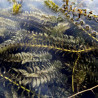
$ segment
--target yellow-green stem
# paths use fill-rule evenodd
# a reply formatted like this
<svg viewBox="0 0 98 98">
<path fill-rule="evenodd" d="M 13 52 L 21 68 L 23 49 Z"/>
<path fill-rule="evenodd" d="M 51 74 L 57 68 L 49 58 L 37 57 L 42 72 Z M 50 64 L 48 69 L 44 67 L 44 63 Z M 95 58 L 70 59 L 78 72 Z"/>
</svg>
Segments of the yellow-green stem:
<svg viewBox="0 0 98 98">
<path fill-rule="evenodd" d="M 74 78 L 75 68 L 80 57 L 80 53 L 78 53 L 78 56 L 73 67 L 72 78 L 72 90 L 74 93 Z"/>
</svg>

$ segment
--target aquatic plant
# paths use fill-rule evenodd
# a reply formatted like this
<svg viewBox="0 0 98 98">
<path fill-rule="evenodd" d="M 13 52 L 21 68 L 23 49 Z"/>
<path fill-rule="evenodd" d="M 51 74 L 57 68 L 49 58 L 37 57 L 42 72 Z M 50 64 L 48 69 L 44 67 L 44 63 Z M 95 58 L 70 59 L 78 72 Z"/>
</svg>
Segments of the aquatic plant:
<svg viewBox="0 0 98 98">
<path fill-rule="evenodd" d="M 22 2 L 22 0 L 20 0 L 21 2 L 21 3 L 19 3 L 15 0 L 7 0 L 12 3 L 13 3 L 12 12 L 14 14 L 18 14 L 19 13 L 22 6 L 22 3 L 21 5 Z"/>
<path fill-rule="evenodd" d="M 19 13 L 20 7 L 21 9 L 21 4 L 14 3 L 13 6 L 13 13 L 15 14 Z"/>
<path fill-rule="evenodd" d="M 54 11 L 58 11 L 56 12 L 61 11 L 59 12 L 64 13 L 65 17 L 68 19 L 80 28 L 81 25 L 81 29 L 86 32 L 89 36 L 98 42 L 98 38 L 97 40 L 96 35 L 97 33 L 90 34 L 89 32 L 93 31 L 90 26 L 85 25 L 85 24 L 82 19 L 79 24 L 78 21 L 76 21 L 81 19 L 81 15 L 84 15 L 85 18 L 85 16 L 90 18 L 91 17 L 97 18 L 97 16 L 92 14 L 92 10 L 91 12 L 88 13 L 90 14 L 86 14 L 86 9 L 84 14 L 84 10 L 82 9 L 75 10 L 77 9 L 75 8 L 72 9 L 72 5 L 70 5 L 68 4 L 69 0 L 65 0 L 62 2 L 65 2 L 63 6 L 63 8 L 61 8 L 57 7 L 59 8 Z M 72 69 L 73 69 L 72 76 L 72 91 L 75 92 L 75 88 L 74 87 L 77 87 L 77 92 L 79 92 L 79 90 L 81 86 L 79 86 L 83 83 L 81 82 L 85 82 L 85 80 L 87 73 L 89 73 L 86 68 L 86 70 L 85 71 L 83 65 L 77 63 L 81 63 L 77 61 L 80 59 L 81 54 L 80 50 L 78 54 L 78 52 L 76 52 L 78 56 L 78 58 L 76 60 L 74 65 Z M 54 10 L 52 7 L 53 6 L 55 5 L 51 3 L 51 6 L 48 5 L 50 8 Z M 45 0 L 45 4 L 47 2 L 53 2 L 51 0 L 47 0 L 46 2 Z M 74 12 L 76 15 L 77 16 L 79 17 L 75 19 L 74 16 Z M 91 73 L 89 74 L 92 78 L 91 74 L 92 72 L 94 76 L 94 73 L 91 71 Z M 87 68 L 87 65 L 84 67 Z M 77 86 L 74 85 L 74 83 L 77 85 Z M 96 65 L 91 66 L 93 67 Z M 83 69 L 81 67 L 82 65 Z M 90 70 L 90 68 L 88 68 L 89 70 Z M 91 70 L 93 69 L 91 67 L 91 69 Z M 94 80 L 97 81 L 97 80 L 98 79 Z M 80 69 L 77 69 L 78 68 Z M 97 73 L 97 70 L 96 71 Z"/>
<path fill-rule="evenodd" d="M 79 9 L 73 8 L 72 10 L 72 5 L 68 5 L 69 0 L 66 0 L 66 2 L 63 6 L 63 8 L 59 8 L 59 7 L 56 9 L 52 7 L 55 6 L 55 7 L 59 5 L 54 4 L 56 5 L 53 4 L 55 3 L 51 3 L 53 1 L 49 0 L 46 0 L 45 3 L 49 2 L 47 3 L 49 3 L 50 1 L 51 4 L 50 8 L 54 10 L 59 11 L 65 14 L 66 17 L 70 19 L 68 20 L 72 20 L 70 21 L 73 22 L 75 24 L 84 31 L 90 36 L 98 42 L 98 39 L 96 37 L 97 32 L 95 33 L 92 29 L 91 27 L 90 29 L 90 26 L 86 24 L 85 23 L 83 20 L 77 21 L 82 18 L 79 16 L 83 15 L 87 17 L 91 17 L 90 16 L 91 13 L 92 15 L 91 16 L 95 17 L 93 18 L 98 18 L 98 16 L 92 14 L 93 13 L 89 12 L 90 13 L 85 15 L 86 12 L 83 12 L 84 9 Z M 74 17 L 77 16 L 77 18 Z M 49 4 L 48 5 L 49 7 Z"/>
<path fill-rule="evenodd" d="M 43 14 L 36 13 L 32 12 L 24 12 L 18 15 L 13 15 L 5 11 L 1 11 L 0 14 L 1 15 L 0 20 L 1 25 L 0 26 L 0 38 L 2 39 L 0 42 L 0 76 L 1 82 L 0 80 L 0 85 L 2 88 L 0 90 L 1 91 L 0 96 L 1 96 L 5 97 L 10 96 L 13 98 L 30 97 L 28 98 L 39 97 L 45 98 L 48 97 L 56 97 L 63 98 L 71 96 L 73 93 L 78 92 L 81 90 L 88 88 L 90 84 L 91 87 L 97 85 L 98 81 L 97 82 L 98 74 L 97 69 L 98 71 L 97 62 L 97 57 L 98 51 L 96 34 L 90 34 L 88 31 L 92 29 L 86 24 L 86 28 L 82 25 L 84 25 L 84 21 L 79 20 L 81 17 L 82 12 L 82 8 L 77 11 L 79 16 L 78 18 L 79 21 L 74 20 L 74 18 L 70 18 L 70 13 L 68 12 L 74 12 L 68 9 L 69 5 L 68 0 L 66 0 L 66 4 L 65 7 L 68 6 L 68 8 L 62 9 L 64 8 L 61 8 L 53 2 L 49 0 L 48 0 L 44 3 L 55 11 L 54 12 L 60 12 L 61 16 L 54 16 Z M 93 92 L 97 93 L 97 91 Z"/>
</svg>

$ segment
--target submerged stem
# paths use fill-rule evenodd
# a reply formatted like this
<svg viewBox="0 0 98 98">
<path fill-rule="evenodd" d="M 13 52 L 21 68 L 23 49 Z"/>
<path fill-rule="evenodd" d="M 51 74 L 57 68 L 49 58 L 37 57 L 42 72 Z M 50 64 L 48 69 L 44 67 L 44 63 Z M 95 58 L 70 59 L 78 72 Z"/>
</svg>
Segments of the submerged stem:
<svg viewBox="0 0 98 98">
<path fill-rule="evenodd" d="M 72 78 L 72 90 L 74 93 L 74 78 L 75 68 L 80 57 L 80 53 L 78 53 L 78 56 L 73 67 Z"/>
</svg>

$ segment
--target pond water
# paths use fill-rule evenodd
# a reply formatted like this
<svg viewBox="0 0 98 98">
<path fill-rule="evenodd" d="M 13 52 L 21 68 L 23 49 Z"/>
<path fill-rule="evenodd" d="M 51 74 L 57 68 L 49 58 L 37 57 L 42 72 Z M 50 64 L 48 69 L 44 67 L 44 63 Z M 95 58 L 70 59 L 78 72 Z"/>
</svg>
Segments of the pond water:
<svg viewBox="0 0 98 98">
<path fill-rule="evenodd" d="M 81 94 L 74 96 L 77 98 L 98 98 L 98 86 L 97 88 L 98 80 L 98 23 L 98 0 L 69 0 L 67 7 L 70 8 L 70 4 L 74 10 L 74 7 L 76 12 L 67 10 L 62 7 L 66 4 L 65 0 L 53 0 L 52 4 L 50 3 L 52 7 L 47 6 L 44 0 L 0 0 L 0 98 L 67 98 L 72 95 L 83 90 L 97 86 L 93 91 L 88 91 Z M 20 4 L 21 6 L 18 13 L 13 13 L 14 8 L 15 4 Z M 87 15 L 80 14 L 77 9 L 87 9 Z M 53 2 L 59 6 L 60 11 L 55 11 L 55 6 L 52 6 Z M 89 14 L 92 10 L 93 14 Z M 48 1 L 50 0 L 45 0 Z"/>
<path fill-rule="evenodd" d="M 22 7 L 24 11 L 35 11 L 33 10 L 37 11 L 35 10 L 41 10 L 43 13 L 45 10 L 49 12 L 49 8 L 48 10 L 44 5 L 44 0 L 27 0 L 29 1 L 25 0 L 15 0 L 20 3 L 21 2 L 23 2 L 23 7 Z M 98 14 L 98 0 L 69 0 L 70 3 L 74 2 L 76 4 L 74 5 L 81 8 L 85 8 L 90 11 L 94 11 L 92 12 L 95 13 L 97 16 Z M 11 9 L 13 4 L 12 1 L 14 0 L 0 0 L 0 9 Z M 62 5 L 62 0 L 53 0 L 54 2 L 60 6 Z"/>
</svg>

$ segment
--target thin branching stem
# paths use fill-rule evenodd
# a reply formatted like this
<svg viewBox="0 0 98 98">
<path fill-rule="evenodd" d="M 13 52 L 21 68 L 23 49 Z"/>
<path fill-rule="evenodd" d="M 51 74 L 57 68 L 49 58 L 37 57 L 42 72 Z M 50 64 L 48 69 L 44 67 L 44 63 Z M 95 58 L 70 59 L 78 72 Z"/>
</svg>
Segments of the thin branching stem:
<svg viewBox="0 0 98 98">
<path fill-rule="evenodd" d="M 88 91 L 92 91 L 94 89 L 98 87 L 98 85 L 97 85 L 93 87 L 79 92 L 73 95 L 68 97 L 68 98 L 72 98 L 78 95 Z"/>
</svg>

